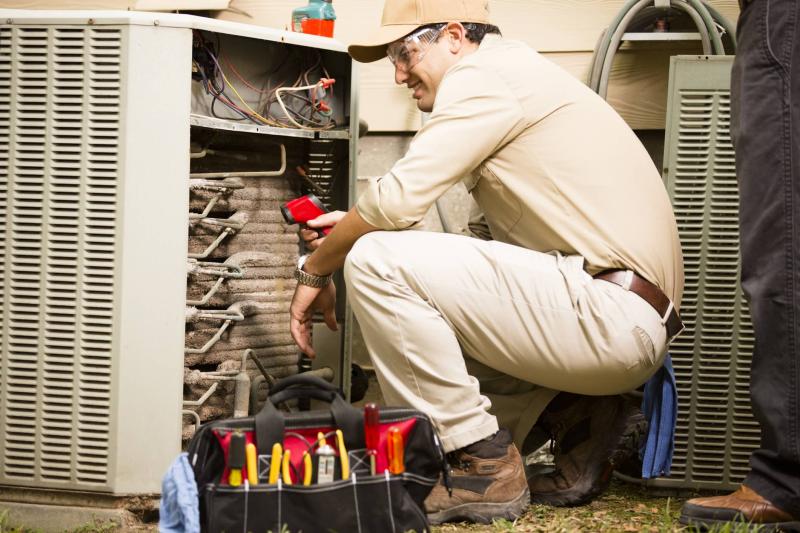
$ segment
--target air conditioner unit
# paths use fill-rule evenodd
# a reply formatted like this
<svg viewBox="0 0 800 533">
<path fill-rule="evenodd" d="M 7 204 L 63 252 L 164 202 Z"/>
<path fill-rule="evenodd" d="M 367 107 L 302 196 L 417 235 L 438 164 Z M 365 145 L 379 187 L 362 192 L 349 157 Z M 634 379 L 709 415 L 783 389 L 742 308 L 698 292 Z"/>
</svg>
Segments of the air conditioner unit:
<svg viewBox="0 0 800 533">
<path fill-rule="evenodd" d="M 651 486 L 729 490 L 737 487 L 749 470 L 749 455 L 760 443 L 759 427 L 751 412 L 749 393 L 750 364 L 754 345 L 754 336 L 747 305 L 740 284 L 738 193 L 734 154 L 730 136 L 730 78 L 733 56 L 675 56 L 671 60 L 663 176 L 671 198 L 677 221 L 684 258 L 686 281 L 681 310 L 686 329 L 670 347 L 678 385 L 679 412 L 671 477 L 650 481 Z"/>
<path fill-rule="evenodd" d="M 0 317 L 0 485 L 122 495 L 160 492 L 160 479 L 181 448 L 182 402 L 193 398 L 184 388 L 187 310 L 187 226 L 200 217 L 214 217 L 213 205 L 203 214 L 190 218 L 190 174 L 229 173 L 234 178 L 249 170 L 245 153 L 264 155 L 258 164 L 276 171 L 282 162 L 286 171 L 245 195 L 242 203 L 259 201 L 278 217 L 255 221 L 254 235 L 270 231 L 258 251 L 282 250 L 292 262 L 299 249 L 294 228 L 285 228 L 277 208 L 280 202 L 306 192 L 325 192 L 329 206 L 341 208 L 351 203 L 357 126 L 353 65 L 343 45 L 330 39 L 183 15 L 124 12 L 0 10 Z M 337 82 L 327 97 L 335 127 L 323 130 L 256 124 L 203 90 L 198 61 L 210 66 L 209 55 L 198 51 L 198 39 L 208 41 L 228 64 L 225 90 L 257 107 L 258 93 L 288 82 L 277 76 L 312 54 Z M 292 274 L 284 265 L 260 265 L 283 300 L 258 302 L 240 306 L 259 313 L 277 309 L 285 323 L 286 292 L 291 295 Z M 338 351 L 321 358 L 334 368 L 339 385 L 349 383 L 349 365 Z M 298 98 L 294 119 L 311 113 Z M 219 359 L 198 368 L 209 375 Z M 248 90 L 247 77 L 262 85 Z M 198 161 L 199 151 L 217 154 Z M 231 342 L 230 353 L 244 351 Z M 223 255 L 205 259 L 222 263 Z M 227 206 L 225 197 L 213 204 Z"/>
</svg>

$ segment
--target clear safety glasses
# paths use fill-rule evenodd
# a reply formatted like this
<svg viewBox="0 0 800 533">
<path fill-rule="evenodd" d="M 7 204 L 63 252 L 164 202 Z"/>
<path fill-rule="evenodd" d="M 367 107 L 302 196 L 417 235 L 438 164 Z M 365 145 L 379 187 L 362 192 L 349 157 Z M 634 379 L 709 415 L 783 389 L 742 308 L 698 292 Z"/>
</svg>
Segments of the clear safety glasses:
<svg viewBox="0 0 800 533">
<path fill-rule="evenodd" d="M 389 59 L 396 68 L 403 72 L 408 72 L 422 60 L 432 44 L 436 41 L 446 25 L 443 24 L 436 27 L 428 27 L 420 29 L 403 38 L 388 45 L 387 50 L 387 55 Z"/>
</svg>

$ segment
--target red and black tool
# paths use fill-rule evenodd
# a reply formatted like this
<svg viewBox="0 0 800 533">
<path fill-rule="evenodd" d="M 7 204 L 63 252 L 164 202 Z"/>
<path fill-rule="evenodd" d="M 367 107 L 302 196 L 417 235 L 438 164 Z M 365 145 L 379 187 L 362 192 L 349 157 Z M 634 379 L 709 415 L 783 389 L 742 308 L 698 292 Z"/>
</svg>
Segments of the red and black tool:
<svg viewBox="0 0 800 533">
<path fill-rule="evenodd" d="M 376 475 L 376 462 L 380 437 L 380 410 L 376 403 L 367 403 L 364 408 L 364 421 L 366 448 L 366 452 L 369 457 L 370 465 L 370 471 L 372 475 Z"/>
<path fill-rule="evenodd" d="M 299 198 L 289 201 L 281 206 L 281 211 L 285 220 L 289 224 L 300 224 L 305 226 L 307 222 L 316 218 L 319 216 L 328 212 L 323 203 L 314 194 L 308 194 Z M 318 228 L 309 228 L 320 232 L 326 236 L 330 233 L 332 226 Z"/>
</svg>

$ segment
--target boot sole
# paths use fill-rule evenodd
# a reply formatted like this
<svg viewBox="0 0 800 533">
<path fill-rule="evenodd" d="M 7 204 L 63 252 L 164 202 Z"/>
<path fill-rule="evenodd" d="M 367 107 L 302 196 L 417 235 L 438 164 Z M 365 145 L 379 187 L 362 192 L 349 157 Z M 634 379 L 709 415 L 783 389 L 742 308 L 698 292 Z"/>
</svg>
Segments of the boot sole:
<svg viewBox="0 0 800 533">
<path fill-rule="evenodd" d="M 680 524 L 693 527 L 700 531 L 705 531 L 725 524 L 746 525 L 754 531 L 761 533 L 785 532 L 800 532 L 800 521 L 773 523 L 753 523 L 749 522 L 741 515 L 728 519 L 697 518 L 681 515 L 678 521 Z"/>
<path fill-rule="evenodd" d="M 466 521 L 483 524 L 488 524 L 495 520 L 504 519 L 513 521 L 523 515 L 530 502 L 530 493 L 527 487 L 511 502 L 489 503 L 476 502 L 472 503 L 466 503 L 434 513 L 426 515 L 431 525 L 436 525 L 453 521 Z"/>
<path fill-rule="evenodd" d="M 558 507 L 571 507 L 587 504 L 603 493 L 608 488 L 615 465 L 620 464 L 632 455 L 633 451 L 623 446 L 626 436 L 624 432 L 628 417 L 621 416 L 619 420 L 619 424 L 613 429 L 619 433 L 619 438 L 612 448 L 610 459 L 600 464 L 600 474 L 597 482 L 587 490 L 579 486 L 555 492 L 532 494 L 531 501 L 535 503 Z M 643 417 L 635 426 L 635 432 L 640 433 L 646 430 L 646 421 Z"/>
</svg>

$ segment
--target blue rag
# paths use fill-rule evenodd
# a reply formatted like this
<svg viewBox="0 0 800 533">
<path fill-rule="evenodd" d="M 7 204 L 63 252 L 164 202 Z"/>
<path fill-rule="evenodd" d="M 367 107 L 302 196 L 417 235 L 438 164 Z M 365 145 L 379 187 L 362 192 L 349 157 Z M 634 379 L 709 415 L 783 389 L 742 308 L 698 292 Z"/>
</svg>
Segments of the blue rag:
<svg viewBox="0 0 800 533">
<path fill-rule="evenodd" d="M 163 533 L 200 533 L 199 514 L 199 504 L 197 487 L 193 472 L 188 460 L 188 454 L 184 452 L 175 459 L 162 479 L 162 493 L 160 503 L 160 510 L 159 531 Z"/>
<path fill-rule="evenodd" d="M 674 448 L 674 436 L 678 410 L 677 389 L 674 371 L 669 353 L 667 353 L 663 365 L 650 379 L 645 385 L 642 406 L 642 411 L 648 422 L 648 434 L 642 450 L 642 478 L 647 479 L 655 477 L 666 476 L 670 474 Z"/>
</svg>

